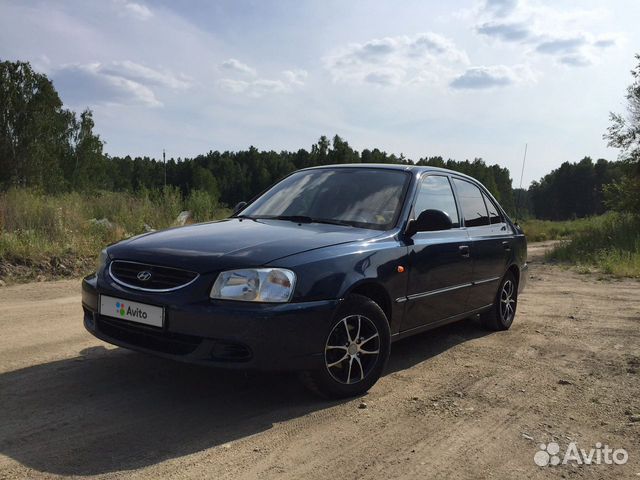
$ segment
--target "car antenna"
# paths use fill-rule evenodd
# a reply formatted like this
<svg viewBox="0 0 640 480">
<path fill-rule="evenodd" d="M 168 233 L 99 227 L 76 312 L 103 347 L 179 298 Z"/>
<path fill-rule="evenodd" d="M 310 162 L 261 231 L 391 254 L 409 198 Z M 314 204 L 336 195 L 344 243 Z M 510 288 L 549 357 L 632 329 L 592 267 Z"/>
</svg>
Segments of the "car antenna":
<svg viewBox="0 0 640 480">
<path fill-rule="evenodd" d="M 525 143 L 524 155 L 522 165 L 520 182 L 519 186 L 518 193 L 516 200 L 515 211 L 515 220 L 516 225 L 518 224 L 519 208 L 520 201 L 522 194 L 522 190 L 523 176 L 525 167 L 528 145 L 528 143 Z"/>
</svg>

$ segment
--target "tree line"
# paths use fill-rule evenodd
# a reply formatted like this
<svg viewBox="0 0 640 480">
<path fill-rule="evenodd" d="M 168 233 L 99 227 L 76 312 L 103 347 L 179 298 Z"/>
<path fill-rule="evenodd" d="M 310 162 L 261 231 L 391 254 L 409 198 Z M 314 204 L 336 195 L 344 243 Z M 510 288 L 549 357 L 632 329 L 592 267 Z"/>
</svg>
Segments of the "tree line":
<svg viewBox="0 0 640 480">
<path fill-rule="evenodd" d="M 539 180 L 532 182 L 526 194 L 530 213 L 536 218 L 552 220 L 565 220 L 603 214 L 608 208 L 606 194 L 606 187 L 621 180 L 623 173 L 623 166 L 621 162 L 613 162 L 603 159 L 599 159 L 595 162 L 588 156 L 578 162 L 572 163 L 566 162 Z"/>
<path fill-rule="evenodd" d="M 185 197 L 195 191 L 205 192 L 212 201 L 231 206 L 240 201 L 250 199 L 281 178 L 295 170 L 311 166 L 346 163 L 379 163 L 414 164 L 413 160 L 374 148 L 357 151 L 337 134 L 331 140 L 323 135 L 309 150 L 287 151 L 262 151 L 255 148 L 233 152 L 212 151 L 192 158 L 170 159 L 165 163 L 149 157 L 110 156 L 103 153 L 103 142 L 94 131 L 94 123 L 91 111 L 87 109 L 79 115 L 65 108 L 51 81 L 43 74 L 35 72 L 27 62 L 0 62 L 0 191 L 15 187 L 27 187 L 47 192 L 104 190 L 130 192 L 160 189 L 166 185 L 178 188 Z M 473 176 L 486 186 L 509 213 L 522 218 L 531 215 L 541 218 L 562 219 L 599 214 L 608 209 L 607 194 L 625 184 L 629 161 L 611 162 L 601 159 L 594 162 L 588 157 L 576 163 L 566 163 L 531 185 L 529 190 L 514 190 L 508 169 L 497 165 L 490 165 L 481 159 L 459 161 L 433 156 L 418 159 L 415 164 L 443 167 Z M 615 117 L 622 125 L 611 136 L 627 127 L 623 117 Z"/>
</svg>

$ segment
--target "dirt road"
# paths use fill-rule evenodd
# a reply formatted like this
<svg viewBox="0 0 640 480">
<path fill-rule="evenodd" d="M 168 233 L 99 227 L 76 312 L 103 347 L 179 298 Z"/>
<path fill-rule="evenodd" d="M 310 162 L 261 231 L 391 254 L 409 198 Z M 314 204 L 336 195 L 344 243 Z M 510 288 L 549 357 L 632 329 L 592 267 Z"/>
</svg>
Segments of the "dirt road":
<svg viewBox="0 0 640 480">
<path fill-rule="evenodd" d="M 91 337 L 82 327 L 78 280 L 0 287 L 0 479 L 39 478 L 73 475 L 143 478 L 339 478 L 343 479 L 396 478 L 640 478 L 640 421 L 633 414 L 640 414 L 640 282 L 584 275 L 539 261 L 540 245 L 530 248 L 531 269 L 528 289 L 520 299 L 518 315 L 511 331 L 488 334 L 472 320 L 449 326 L 394 344 L 387 373 L 365 398 L 342 402 L 324 402 L 307 393 L 292 376 L 243 376 L 183 365 L 111 347 Z M 537 466 L 533 461 L 540 443 L 558 442 L 562 455 L 570 442 L 588 451 L 598 442 L 629 452 L 627 464 Z"/>
</svg>

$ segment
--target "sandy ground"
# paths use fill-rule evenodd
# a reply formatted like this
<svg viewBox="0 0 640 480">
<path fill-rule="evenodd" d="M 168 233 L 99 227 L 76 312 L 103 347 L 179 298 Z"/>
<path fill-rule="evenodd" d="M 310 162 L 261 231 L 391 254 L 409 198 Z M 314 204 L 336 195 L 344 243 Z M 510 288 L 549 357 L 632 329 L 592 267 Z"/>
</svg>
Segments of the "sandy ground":
<svg viewBox="0 0 640 480">
<path fill-rule="evenodd" d="M 84 476 L 147 478 L 288 478 L 292 479 L 443 478 L 640 478 L 640 423 L 632 416 L 640 413 L 640 282 L 598 277 L 542 263 L 540 255 L 544 245 L 530 247 L 531 269 L 528 290 L 521 296 L 517 319 L 509 332 L 486 333 L 472 319 L 396 343 L 385 375 L 366 397 L 342 402 L 325 402 L 304 391 L 293 376 L 250 376 L 220 372 L 179 364 L 111 347 L 91 337 L 82 327 L 78 280 L 0 287 L 0 479 Z M 533 459 L 540 443 L 559 442 L 562 454 L 570 441 L 588 451 L 598 442 L 627 450 L 629 459 L 625 465 L 565 465 L 539 468 Z"/>
</svg>

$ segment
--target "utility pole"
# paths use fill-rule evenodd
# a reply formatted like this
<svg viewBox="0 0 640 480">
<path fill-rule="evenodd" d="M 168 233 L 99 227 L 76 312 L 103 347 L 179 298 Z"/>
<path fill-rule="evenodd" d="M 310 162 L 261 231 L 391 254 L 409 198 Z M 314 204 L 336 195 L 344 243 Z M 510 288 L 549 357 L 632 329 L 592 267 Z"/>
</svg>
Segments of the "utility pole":
<svg viewBox="0 0 640 480">
<path fill-rule="evenodd" d="M 164 183 L 165 189 L 167 184 L 167 180 L 166 161 L 166 156 L 165 149 L 163 149 L 163 154 L 164 172 Z"/>
</svg>

